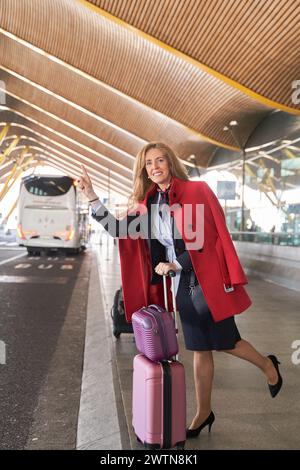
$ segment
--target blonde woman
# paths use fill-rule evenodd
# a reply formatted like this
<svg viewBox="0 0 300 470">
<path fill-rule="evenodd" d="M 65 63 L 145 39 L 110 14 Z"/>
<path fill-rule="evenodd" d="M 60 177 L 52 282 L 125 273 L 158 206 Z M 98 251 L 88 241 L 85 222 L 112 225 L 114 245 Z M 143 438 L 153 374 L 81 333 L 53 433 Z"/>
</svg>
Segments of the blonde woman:
<svg viewBox="0 0 300 470">
<path fill-rule="evenodd" d="M 271 396 L 275 397 L 281 388 L 282 380 L 278 366 L 279 362 L 274 355 L 264 357 L 248 342 L 242 339 L 235 323 L 234 316 L 243 312 L 252 304 L 244 287 L 247 281 L 226 226 L 223 210 L 214 194 L 206 183 L 189 181 L 184 167 L 171 148 L 161 142 L 152 142 L 144 146 L 137 155 L 134 171 L 134 186 L 130 201 L 131 208 L 124 219 L 116 220 L 101 203 L 93 189 L 91 181 L 84 167 L 79 186 L 92 204 L 93 216 L 114 236 L 119 238 L 121 269 L 126 317 L 130 321 L 132 314 L 143 306 L 153 303 L 163 304 L 162 287 L 162 275 L 171 270 L 176 271 L 176 295 L 186 348 L 194 352 L 194 377 L 196 397 L 196 413 L 187 431 L 187 438 L 196 437 L 205 426 L 210 430 L 215 418 L 211 404 L 214 367 L 212 351 L 223 351 L 252 363 L 262 371 L 266 378 Z M 187 224 L 195 239 L 202 230 L 202 243 L 191 243 L 192 238 L 185 228 Z M 195 216 L 195 210 L 204 207 L 204 217 L 199 221 Z M 181 222 L 187 213 L 190 218 L 190 223 Z"/>
</svg>

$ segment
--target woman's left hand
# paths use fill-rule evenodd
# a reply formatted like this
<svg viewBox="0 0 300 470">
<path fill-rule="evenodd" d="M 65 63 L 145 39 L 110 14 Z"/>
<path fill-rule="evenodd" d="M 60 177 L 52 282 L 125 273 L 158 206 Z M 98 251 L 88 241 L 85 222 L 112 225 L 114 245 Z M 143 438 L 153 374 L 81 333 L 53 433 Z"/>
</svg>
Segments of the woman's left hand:
<svg viewBox="0 0 300 470">
<path fill-rule="evenodd" d="M 155 268 L 155 272 L 160 275 L 167 275 L 170 270 L 177 271 L 178 269 L 178 267 L 173 263 L 166 263 L 160 262 Z"/>
</svg>

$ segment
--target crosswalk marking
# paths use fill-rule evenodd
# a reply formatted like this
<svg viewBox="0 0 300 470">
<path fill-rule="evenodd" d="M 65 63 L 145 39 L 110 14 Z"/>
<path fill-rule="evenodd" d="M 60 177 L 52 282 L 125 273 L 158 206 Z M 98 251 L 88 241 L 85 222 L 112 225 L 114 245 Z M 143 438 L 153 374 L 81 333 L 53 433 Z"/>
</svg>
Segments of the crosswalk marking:
<svg viewBox="0 0 300 470">
<path fill-rule="evenodd" d="M 0 283 L 18 283 L 25 284 L 23 283 L 44 284 L 66 284 L 69 280 L 69 278 L 65 276 L 65 277 L 54 277 L 32 276 L 20 276 L 0 275 Z"/>
<path fill-rule="evenodd" d="M 15 264 L 15 269 L 27 269 L 33 266 L 31 263 L 20 263 L 16 265 Z M 49 265 L 44 264 L 40 264 L 39 266 L 38 264 L 38 269 L 49 270 L 47 269 L 51 269 L 55 266 L 52 264 L 47 264 Z M 75 267 L 73 265 L 69 264 L 64 264 L 60 266 L 61 271 L 62 270 L 71 270 Z"/>
<path fill-rule="evenodd" d="M 27 253 L 23 253 L 21 254 L 20 254 L 16 256 L 9 258 L 0 262 L 0 265 L 2 265 L 14 260 L 20 258 L 20 257 L 24 257 L 26 254 Z"/>
<path fill-rule="evenodd" d="M 5 363 L 6 365 L 6 345 L 4 341 L 2 340 L 0 340 L 0 364 L 4 365 Z"/>
<path fill-rule="evenodd" d="M 30 265 L 32 264 L 27 263 L 21 263 L 17 265 L 16 264 L 15 269 L 27 269 L 32 266 Z"/>
<path fill-rule="evenodd" d="M 19 246 L 17 242 L 10 242 L 4 241 L 0 241 L 0 246 L 4 246 L 15 247 Z"/>
</svg>

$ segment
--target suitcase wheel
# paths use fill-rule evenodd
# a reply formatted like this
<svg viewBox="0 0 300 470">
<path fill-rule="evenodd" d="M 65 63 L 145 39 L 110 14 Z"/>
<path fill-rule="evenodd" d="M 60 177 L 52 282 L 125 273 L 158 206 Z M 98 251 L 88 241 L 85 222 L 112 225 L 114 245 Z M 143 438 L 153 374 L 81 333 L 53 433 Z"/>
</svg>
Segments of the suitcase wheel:
<svg viewBox="0 0 300 470">
<path fill-rule="evenodd" d="M 113 335 L 117 338 L 119 338 L 121 334 L 118 330 L 113 330 Z"/>
<path fill-rule="evenodd" d="M 177 444 L 176 447 L 177 450 L 184 450 L 185 446 L 185 442 L 181 442 Z"/>
</svg>

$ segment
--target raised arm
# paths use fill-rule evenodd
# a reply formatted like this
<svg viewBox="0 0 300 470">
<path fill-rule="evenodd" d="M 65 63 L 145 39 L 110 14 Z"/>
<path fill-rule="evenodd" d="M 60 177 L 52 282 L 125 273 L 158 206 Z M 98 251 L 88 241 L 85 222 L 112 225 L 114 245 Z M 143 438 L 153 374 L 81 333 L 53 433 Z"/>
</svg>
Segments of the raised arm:
<svg viewBox="0 0 300 470">
<path fill-rule="evenodd" d="M 116 219 L 112 213 L 102 204 L 94 190 L 91 180 L 83 164 L 81 166 L 82 170 L 82 174 L 78 181 L 78 186 L 88 199 L 92 207 L 92 217 L 101 224 L 110 235 L 115 238 L 124 237 L 128 236 L 128 232 L 135 231 L 135 233 L 139 233 L 140 229 L 139 224 L 134 222 L 139 217 L 139 213 L 133 215 L 129 215 L 121 220 Z"/>
</svg>

